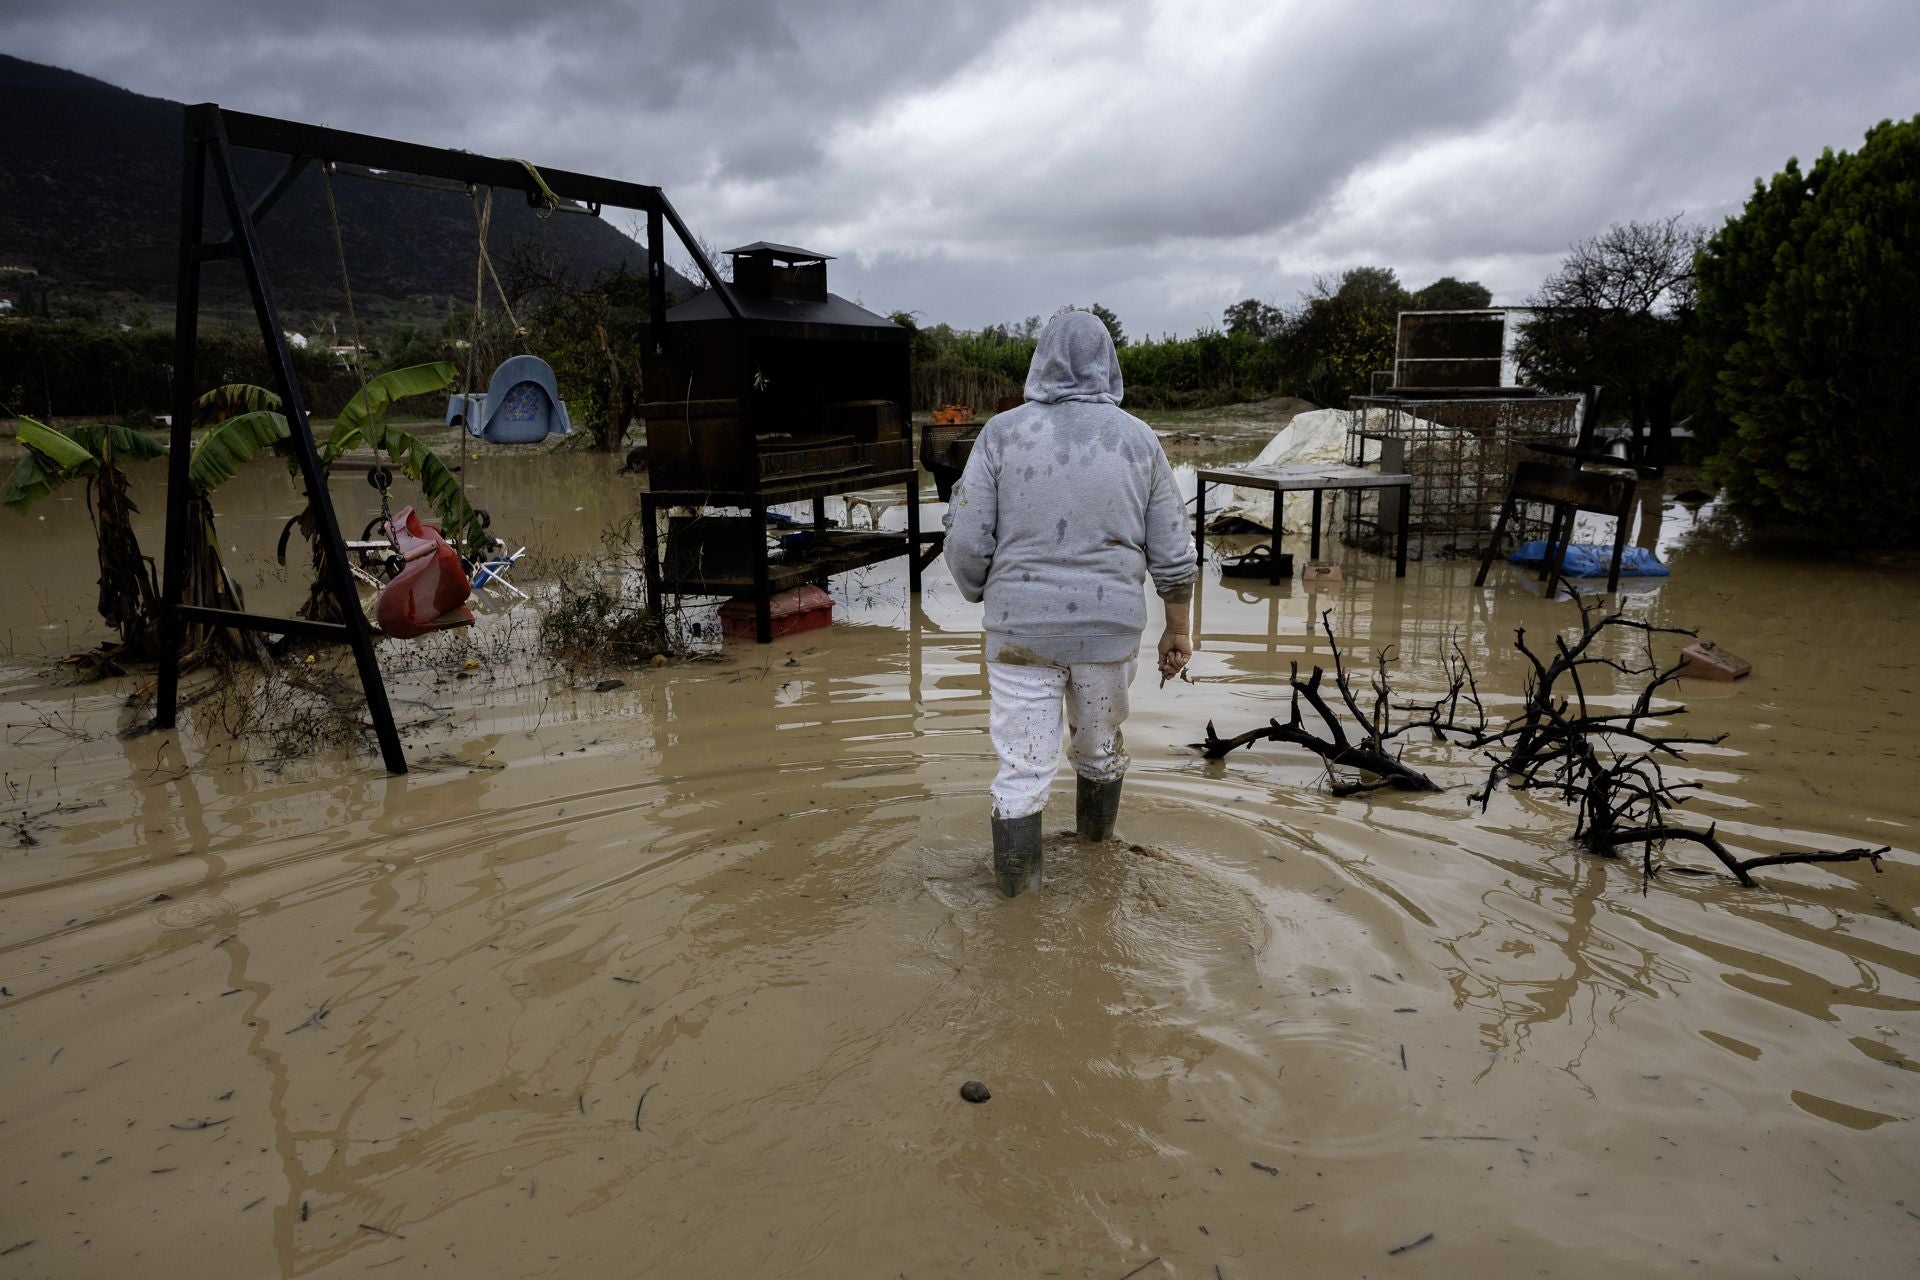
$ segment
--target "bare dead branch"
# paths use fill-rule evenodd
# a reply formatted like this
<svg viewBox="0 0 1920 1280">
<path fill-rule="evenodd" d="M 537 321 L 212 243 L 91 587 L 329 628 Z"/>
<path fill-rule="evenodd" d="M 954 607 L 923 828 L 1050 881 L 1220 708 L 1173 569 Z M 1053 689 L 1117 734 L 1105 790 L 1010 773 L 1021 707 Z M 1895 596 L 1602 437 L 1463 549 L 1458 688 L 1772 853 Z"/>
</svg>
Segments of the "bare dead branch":
<svg viewBox="0 0 1920 1280">
<path fill-rule="evenodd" d="M 1470 663 L 1457 641 L 1441 656 L 1447 675 L 1447 691 L 1429 703 L 1393 703 L 1388 665 L 1390 650 L 1380 650 L 1369 678 L 1373 707 L 1364 709 L 1348 675 L 1327 611 L 1320 618 L 1333 658 L 1333 684 L 1364 737 L 1355 744 L 1323 691 L 1326 671 L 1316 666 L 1306 680 L 1290 670 L 1292 720 L 1221 739 L 1210 722 L 1203 742 L 1190 744 L 1216 760 L 1238 747 L 1264 740 L 1301 745 L 1326 763 L 1331 794 L 1349 796 L 1387 788 L 1430 792 L 1441 788 L 1385 750 L 1393 736 L 1416 729 L 1482 754 L 1489 768 L 1485 780 L 1467 798 L 1485 812 L 1497 785 L 1554 796 L 1574 810 L 1575 841 L 1595 855 L 1615 857 L 1622 848 L 1640 845 L 1643 875 L 1653 877 L 1655 850 L 1671 840 L 1705 847 L 1743 885 L 1752 886 L 1754 869 L 1791 864 L 1869 861 L 1876 869 L 1889 847 L 1790 852 L 1743 858 L 1727 848 L 1711 825 L 1705 831 L 1669 820 L 1700 783 L 1668 781 L 1662 763 L 1685 758 L 1685 747 L 1718 744 L 1726 735 L 1696 736 L 1663 733 L 1645 723 L 1685 714 L 1685 705 L 1654 707 L 1655 693 L 1679 678 L 1680 663 L 1662 668 L 1652 648 L 1655 636 L 1697 637 L 1697 630 L 1654 625 L 1603 609 L 1601 600 L 1575 596 L 1581 625 L 1578 636 L 1555 635 L 1551 661 L 1534 652 L 1523 627 L 1514 632 L 1514 646 L 1528 664 L 1522 708 L 1502 724 L 1489 726 Z M 1626 712 L 1601 712 L 1591 702 L 1581 668 L 1594 668 L 1644 682 Z M 1602 637 L 1613 630 L 1642 633 L 1645 660 L 1639 663 L 1594 652 Z M 1311 706 L 1327 730 L 1324 738 L 1305 728 L 1301 704 Z M 1462 698 L 1473 708 L 1473 723 L 1462 722 Z M 1333 768 L 1356 770 L 1360 777 L 1342 780 Z M 1409 716 L 1398 728 L 1389 721 L 1392 710 Z"/>
</svg>

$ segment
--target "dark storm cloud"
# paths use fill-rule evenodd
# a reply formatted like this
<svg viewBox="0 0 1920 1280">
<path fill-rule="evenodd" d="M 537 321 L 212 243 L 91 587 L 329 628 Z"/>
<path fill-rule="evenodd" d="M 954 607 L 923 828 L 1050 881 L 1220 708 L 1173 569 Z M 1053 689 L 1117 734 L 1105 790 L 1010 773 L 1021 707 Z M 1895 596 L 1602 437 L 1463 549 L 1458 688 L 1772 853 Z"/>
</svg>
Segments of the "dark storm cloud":
<svg viewBox="0 0 1920 1280">
<path fill-rule="evenodd" d="M 1133 332 L 1189 331 L 1241 296 L 1288 301 L 1316 275 L 1367 262 L 1393 266 L 1415 286 L 1445 273 L 1484 280 L 1505 300 L 1520 302 L 1571 243 L 1621 220 L 1680 212 L 1717 221 L 1789 155 L 1855 145 L 1867 125 L 1920 104 L 1920 7 L 1909 0 L 1522 3 L 1348 4 L 1245 0 L 902 4 L 854 0 L 541 4 L 347 0 L 291 6 L 212 0 L 143 4 L 19 0 L 0 12 L 0 48 L 146 92 L 486 151 L 664 185 L 700 236 L 717 245 L 768 237 L 837 253 L 836 290 L 970 326 L 1098 299 L 1119 310 Z"/>
</svg>

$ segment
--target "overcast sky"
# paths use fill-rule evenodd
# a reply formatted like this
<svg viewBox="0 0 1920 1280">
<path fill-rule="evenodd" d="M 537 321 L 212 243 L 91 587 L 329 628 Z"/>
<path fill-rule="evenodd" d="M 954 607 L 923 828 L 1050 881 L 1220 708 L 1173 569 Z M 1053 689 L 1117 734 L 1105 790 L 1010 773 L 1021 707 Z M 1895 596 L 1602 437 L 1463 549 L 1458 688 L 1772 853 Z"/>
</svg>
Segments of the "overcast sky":
<svg viewBox="0 0 1920 1280">
<path fill-rule="evenodd" d="M 1190 333 L 1245 296 L 1291 305 L 1314 278 L 1363 263 L 1390 266 L 1413 288 L 1446 274 L 1485 282 L 1501 302 L 1522 302 L 1571 244 L 1617 222 L 1680 213 L 1718 224 L 1790 156 L 1854 148 L 1871 123 L 1920 111 L 1920 0 L 1714 0 L 1408 3 L 1103 0 L 1096 4 L 992 0 L 647 0 L 326 0 L 0 0 L 0 50 L 146 92 L 661 184 L 696 234 L 716 247 L 767 238 L 838 255 L 831 287 L 872 307 L 970 327 L 1097 301 L 1114 308 L 1132 336 Z"/>
</svg>

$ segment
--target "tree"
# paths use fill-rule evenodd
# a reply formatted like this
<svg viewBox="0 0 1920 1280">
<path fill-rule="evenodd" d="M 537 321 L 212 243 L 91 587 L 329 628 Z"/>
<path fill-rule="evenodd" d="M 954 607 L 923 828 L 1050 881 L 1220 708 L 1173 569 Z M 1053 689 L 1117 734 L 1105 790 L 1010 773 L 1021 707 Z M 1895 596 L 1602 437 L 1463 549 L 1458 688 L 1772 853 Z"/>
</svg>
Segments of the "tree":
<svg viewBox="0 0 1920 1280">
<path fill-rule="evenodd" d="M 617 452 L 623 443 L 629 417 L 627 405 L 636 399 L 641 382 L 642 330 L 648 319 L 650 286 L 646 277 L 622 265 L 583 284 L 557 252 L 522 242 L 505 254 L 508 290 L 525 326 L 527 346 L 548 361 L 566 395 L 570 419 L 587 427 L 597 452 Z"/>
<path fill-rule="evenodd" d="M 1227 307 L 1223 313 L 1222 326 L 1230 336 L 1249 336 L 1263 341 L 1278 336 L 1285 322 L 1285 315 L 1279 308 L 1253 298 L 1248 298 Z"/>
<path fill-rule="evenodd" d="M 1694 256 L 1703 242 L 1703 231 L 1676 214 L 1657 222 L 1616 224 L 1599 237 L 1579 242 L 1529 302 L 1535 314 L 1522 324 L 1516 352 L 1522 372 L 1535 384 L 1554 391 L 1580 391 L 1598 383 L 1606 387 L 1616 408 L 1624 400 L 1641 461 L 1658 469 L 1666 463 L 1676 405 L 1686 385 L 1685 349 L 1693 322 Z"/>
<path fill-rule="evenodd" d="M 1462 281 L 1450 276 L 1445 276 L 1413 294 L 1411 306 L 1414 310 L 1467 310 L 1487 308 L 1491 305 L 1492 295 L 1485 286 L 1476 281 Z"/>
<path fill-rule="evenodd" d="M 1390 268 L 1363 266 L 1348 269 L 1336 284 L 1321 277 L 1301 308 L 1288 319 L 1282 334 L 1282 388 L 1322 404 L 1334 405 L 1367 391 L 1372 372 L 1391 368 L 1398 313 L 1412 301 Z"/>
<path fill-rule="evenodd" d="M 1110 334 L 1116 349 L 1125 347 L 1128 341 L 1118 316 L 1111 310 L 1096 302 L 1086 309 L 1103 322 Z"/>
<path fill-rule="evenodd" d="M 1700 424 L 1710 472 L 1737 506 L 1764 525 L 1817 524 L 1835 539 L 1920 544 L 1920 433 L 1914 430 L 1914 407 L 1920 400 L 1920 249 L 1914 210 L 1920 186 L 1920 118 L 1875 125 L 1856 154 L 1827 150 L 1804 176 L 1794 159 L 1768 183 L 1758 182 L 1744 209 L 1714 234 L 1699 258 L 1699 323 L 1690 354 L 1695 381 L 1709 400 Z"/>
<path fill-rule="evenodd" d="M 937 343 L 932 333 L 922 329 L 917 321 L 919 313 L 901 310 L 891 313 L 888 318 L 894 323 L 906 330 L 910 336 L 910 357 L 915 364 L 936 359 L 939 353 Z"/>
</svg>

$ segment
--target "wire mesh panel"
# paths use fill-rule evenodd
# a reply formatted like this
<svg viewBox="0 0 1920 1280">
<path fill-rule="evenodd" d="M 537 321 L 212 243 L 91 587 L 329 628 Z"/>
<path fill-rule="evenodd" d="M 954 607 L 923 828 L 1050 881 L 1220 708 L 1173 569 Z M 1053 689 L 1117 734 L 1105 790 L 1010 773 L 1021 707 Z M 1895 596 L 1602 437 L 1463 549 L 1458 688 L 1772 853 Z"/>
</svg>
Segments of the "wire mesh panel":
<svg viewBox="0 0 1920 1280">
<path fill-rule="evenodd" d="M 1385 470 L 1411 472 L 1410 554 L 1421 559 L 1480 555 L 1490 534 L 1516 463 L 1527 455 L 1528 443 L 1573 444 L 1577 435 L 1580 397 L 1491 394 L 1446 396 L 1378 395 L 1355 397 L 1348 427 L 1347 460 L 1354 465 L 1379 465 Z M 1347 504 L 1347 541 L 1370 546 L 1392 537 L 1389 504 Z M 1545 520 L 1537 512 L 1522 512 L 1519 537 L 1544 536 Z"/>
</svg>

